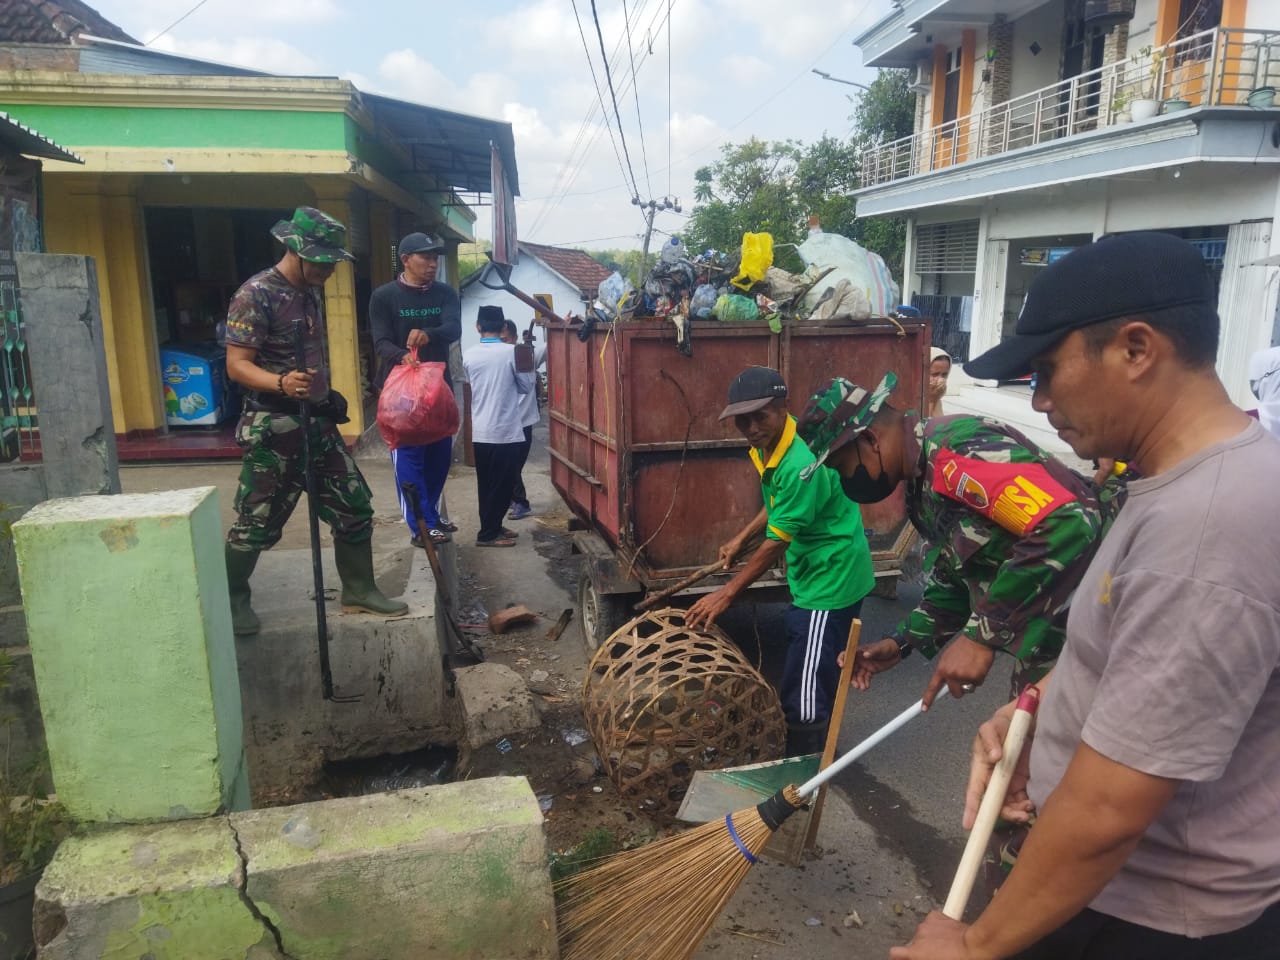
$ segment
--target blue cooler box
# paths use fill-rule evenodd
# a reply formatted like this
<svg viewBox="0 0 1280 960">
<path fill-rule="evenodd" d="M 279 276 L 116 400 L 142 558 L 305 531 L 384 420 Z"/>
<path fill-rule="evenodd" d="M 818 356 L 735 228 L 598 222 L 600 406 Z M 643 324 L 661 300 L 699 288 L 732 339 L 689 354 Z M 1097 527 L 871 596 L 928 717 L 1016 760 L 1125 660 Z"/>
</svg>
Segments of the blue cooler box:
<svg viewBox="0 0 1280 960">
<path fill-rule="evenodd" d="M 160 356 L 166 423 L 171 426 L 202 425 L 215 425 L 223 421 L 228 399 L 226 382 L 224 349 L 215 344 L 166 344 L 160 348 Z"/>
</svg>

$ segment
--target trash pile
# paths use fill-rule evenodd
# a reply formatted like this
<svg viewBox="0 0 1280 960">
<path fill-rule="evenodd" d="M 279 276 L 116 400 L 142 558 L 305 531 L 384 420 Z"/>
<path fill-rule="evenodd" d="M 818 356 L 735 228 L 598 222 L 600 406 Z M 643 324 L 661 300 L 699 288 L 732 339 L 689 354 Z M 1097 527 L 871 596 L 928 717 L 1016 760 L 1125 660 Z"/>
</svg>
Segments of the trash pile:
<svg viewBox="0 0 1280 960">
<path fill-rule="evenodd" d="M 899 290 L 882 258 L 848 238 L 814 229 L 803 243 L 793 247 L 806 267 L 801 274 L 792 273 L 774 265 L 774 243 L 771 233 L 744 233 L 741 247 L 734 255 L 711 250 L 690 257 L 679 238 L 672 235 L 640 289 L 616 271 L 600 285 L 590 324 L 637 318 L 666 318 L 676 327 L 678 351 L 692 357 L 691 320 L 746 321 L 766 320 L 774 333 L 781 333 L 783 323 L 799 319 L 823 321 L 864 321 L 876 317 L 889 317 L 898 305 Z"/>
</svg>

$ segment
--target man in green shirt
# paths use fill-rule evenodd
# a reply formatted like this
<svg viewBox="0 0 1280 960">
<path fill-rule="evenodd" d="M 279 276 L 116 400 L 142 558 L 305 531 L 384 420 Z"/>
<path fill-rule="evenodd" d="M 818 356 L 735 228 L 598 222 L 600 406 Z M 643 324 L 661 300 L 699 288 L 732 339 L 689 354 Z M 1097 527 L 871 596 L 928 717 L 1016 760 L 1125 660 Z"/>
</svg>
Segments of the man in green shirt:
<svg viewBox="0 0 1280 960">
<path fill-rule="evenodd" d="M 743 530 L 718 550 L 726 570 L 747 542 L 763 529 L 766 538 L 743 569 L 720 589 L 699 599 L 689 610 L 686 623 L 694 629 L 713 623 L 743 591 L 785 556 L 792 601 L 784 616 L 788 645 L 781 692 L 783 708 L 788 722 L 787 755 L 792 756 L 821 752 L 839 679 L 838 656 L 844 650 L 851 621 L 858 616 L 862 600 L 875 585 L 872 561 L 859 510 L 841 491 L 839 477 L 828 467 L 816 467 L 812 453 L 797 436 L 796 419 L 786 411 L 787 388 L 779 372 L 767 367 L 751 367 L 739 375 L 729 387 L 729 402 L 719 419 L 733 418 L 736 428 L 751 443 L 750 456 L 760 474 L 764 508 Z"/>
</svg>

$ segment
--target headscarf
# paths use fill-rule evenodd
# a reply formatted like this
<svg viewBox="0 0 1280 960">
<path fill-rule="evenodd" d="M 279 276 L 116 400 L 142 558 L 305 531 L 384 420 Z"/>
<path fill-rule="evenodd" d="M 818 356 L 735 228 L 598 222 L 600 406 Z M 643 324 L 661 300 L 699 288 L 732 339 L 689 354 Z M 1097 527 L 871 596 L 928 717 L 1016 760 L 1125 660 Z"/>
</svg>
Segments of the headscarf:
<svg viewBox="0 0 1280 960">
<path fill-rule="evenodd" d="M 1258 401 L 1258 416 L 1262 425 L 1275 436 L 1280 437 L 1280 347 L 1273 347 L 1256 352 L 1250 359 L 1248 373 L 1251 388 Z"/>
<path fill-rule="evenodd" d="M 952 362 L 950 355 L 943 349 L 939 347 L 934 346 L 930 348 L 930 360 L 929 364 L 930 370 L 934 361 L 938 359 L 947 359 L 950 365 Z M 941 402 L 941 396 L 935 400 L 931 400 L 930 407 L 926 412 L 926 417 L 939 416 L 944 415 Z M 943 396 L 946 392 L 946 388 L 944 383 Z"/>
</svg>

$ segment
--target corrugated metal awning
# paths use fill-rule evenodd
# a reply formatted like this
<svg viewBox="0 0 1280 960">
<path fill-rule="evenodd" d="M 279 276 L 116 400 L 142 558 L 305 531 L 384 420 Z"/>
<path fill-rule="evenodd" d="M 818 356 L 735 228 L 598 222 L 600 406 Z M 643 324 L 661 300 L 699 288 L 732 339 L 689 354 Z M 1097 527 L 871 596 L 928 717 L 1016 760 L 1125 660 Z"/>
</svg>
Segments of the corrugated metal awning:
<svg viewBox="0 0 1280 960">
<path fill-rule="evenodd" d="M 32 157 L 78 163 L 84 163 L 84 159 L 10 117 L 7 113 L 0 111 L 0 142 L 21 154 Z"/>
<path fill-rule="evenodd" d="M 499 150 L 513 193 L 520 195 L 512 129 L 509 123 L 440 109 L 379 95 L 361 94 L 361 101 L 398 141 L 406 147 L 413 159 L 413 172 L 437 176 L 457 189 L 489 193 L 491 188 L 491 142 Z"/>
</svg>

